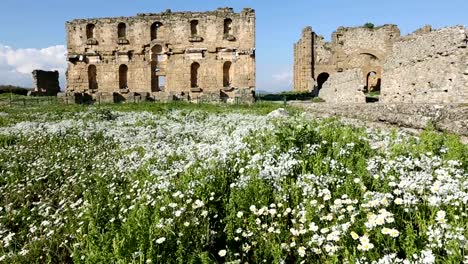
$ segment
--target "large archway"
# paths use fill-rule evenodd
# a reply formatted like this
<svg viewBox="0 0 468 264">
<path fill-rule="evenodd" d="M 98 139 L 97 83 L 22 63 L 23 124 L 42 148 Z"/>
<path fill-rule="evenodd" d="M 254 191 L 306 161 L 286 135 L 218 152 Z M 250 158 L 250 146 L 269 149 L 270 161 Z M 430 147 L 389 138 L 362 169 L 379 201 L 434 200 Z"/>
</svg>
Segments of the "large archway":
<svg viewBox="0 0 468 264">
<path fill-rule="evenodd" d="M 371 71 L 366 74 L 366 80 L 365 78 L 366 85 L 364 88 L 364 92 L 366 96 L 366 102 L 369 103 L 374 103 L 379 101 L 380 94 L 381 80 L 380 76 L 377 72 L 379 71 Z"/>
<path fill-rule="evenodd" d="M 230 87 L 232 83 L 231 80 L 231 69 L 232 63 L 228 61 L 229 62 L 225 62 L 223 66 L 223 87 Z"/>
<path fill-rule="evenodd" d="M 122 89 L 127 89 L 128 87 L 128 77 L 127 79 L 128 73 L 128 68 L 127 66 L 123 64 L 124 65 L 120 65 L 119 70 L 119 88 Z"/>
<path fill-rule="evenodd" d="M 159 62 L 160 63 L 161 62 L 163 49 L 161 45 L 155 45 L 151 50 L 151 91 L 153 92 L 157 92 L 163 90 L 165 85 L 164 83 L 165 81 L 165 76 L 161 75 Z"/>
<path fill-rule="evenodd" d="M 366 86 L 365 88 L 366 92 L 376 92 L 380 91 L 381 83 L 381 77 L 380 79 L 376 71 L 370 71 L 366 76 Z"/>
<path fill-rule="evenodd" d="M 317 84 L 318 92 L 319 92 L 321 88 L 322 88 L 324 83 L 328 80 L 329 76 L 330 76 L 329 73 L 325 72 L 321 73 L 317 76 Z"/>
<path fill-rule="evenodd" d="M 160 34 L 160 30 L 162 26 L 162 23 L 160 22 L 154 22 L 151 26 L 150 30 L 151 32 L 151 41 L 157 39 L 159 39 L 158 38 Z"/>
<path fill-rule="evenodd" d="M 197 36 L 198 34 L 198 30 L 199 24 L 198 20 L 193 20 L 190 22 L 191 36 Z"/>
<path fill-rule="evenodd" d="M 93 24 L 88 24 L 86 27 L 86 33 L 87 39 L 91 39 L 95 38 L 94 32 L 95 30 L 95 25 Z"/>
<path fill-rule="evenodd" d="M 199 72 L 200 64 L 196 62 L 194 62 L 191 66 L 191 88 L 198 88 L 199 86 L 198 80 L 198 76 Z"/>
<path fill-rule="evenodd" d="M 89 65 L 88 70 L 88 81 L 89 89 L 92 90 L 96 90 L 98 89 L 97 76 L 97 69 L 95 65 Z"/>
<path fill-rule="evenodd" d="M 118 38 L 121 39 L 125 39 L 126 37 L 127 32 L 126 31 L 126 24 L 124 23 L 119 23 L 118 26 Z"/>
<path fill-rule="evenodd" d="M 224 35 L 232 35 L 232 19 L 228 18 L 224 20 Z"/>
</svg>

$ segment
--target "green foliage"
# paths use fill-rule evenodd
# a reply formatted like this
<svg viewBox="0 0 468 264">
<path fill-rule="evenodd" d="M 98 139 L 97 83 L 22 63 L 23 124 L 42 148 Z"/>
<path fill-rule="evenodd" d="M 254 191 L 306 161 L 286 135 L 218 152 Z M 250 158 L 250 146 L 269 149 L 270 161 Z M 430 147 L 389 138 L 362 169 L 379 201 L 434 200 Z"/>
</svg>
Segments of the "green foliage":
<svg viewBox="0 0 468 264">
<path fill-rule="evenodd" d="M 376 97 L 380 96 L 380 90 L 376 91 L 374 91 L 366 93 L 366 96 Z"/>
<path fill-rule="evenodd" d="M 363 27 L 366 28 L 370 29 L 374 29 L 375 25 L 372 23 L 368 22 L 364 24 Z"/>
<path fill-rule="evenodd" d="M 18 95 L 26 95 L 29 90 L 32 90 L 30 89 L 16 86 L 8 85 L 0 85 L 0 95 L 3 94 L 7 94 L 12 93 Z"/>
<path fill-rule="evenodd" d="M 256 97 L 258 97 L 257 99 L 261 101 L 281 101 L 285 100 L 288 101 L 297 100 L 302 101 L 309 100 L 313 98 L 313 94 L 309 92 L 280 92 L 282 93 L 266 94 L 261 94 Z"/>
<path fill-rule="evenodd" d="M 313 103 L 321 103 L 325 102 L 325 100 L 319 97 L 314 97 L 312 100 Z"/>
<path fill-rule="evenodd" d="M 461 173 L 468 171 L 468 149 L 456 136 L 438 133 L 429 127 L 418 137 L 403 135 L 398 131 L 380 134 L 361 128 L 347 126 L 336 119 L 306 120 L 295 114 L 292 118 L 271 120 L 261 129 L 250 131 L 234 145 L 227 144 L 222 140 L 242 134 L 237 124 L 223 123 L 223 134 L 204 127 L 213 114 L 224 119 L 234 112 L 244 114 L 265 114 L 281 106 L 267 103 L 245 106 L 144 103 L 134 104 L 87 106 L 66 106 L 55 105 L 34 109 L 35 115 L 26 114 L 22 109 L 4 108 L 0 117 L 0 127 L 6 131 L 16 124 L 25 129 L 48 128 L 51 134 L 30 136 L 22 133 L 0 133 L 0 209 L 0 228 L 15 231 L 14 246 L 0 248 L 0 257 L 14 252 L 8 263 L 230 263 L 303 263 L 353 263 L 364 258 L 371 263 L 390 253 L 412 260 L 429 246 L 428 228 L 437 226 L 436 215 L 441 209 L 447 213 L 448 226 L 462 229 L 466 238 L 467 217 L 464 204 L 458 204 L 465 194 L 457 193 L 448 204 L 431 205 L 427 201 L 435 181 L 446 178 L 452 188 L 466 188 L 456 185 L 457 181 L 466 184 Z M 466 257 L 463 246 L 449 239 L 444 246 L 433 252 L 439 263 L 460 263 Z M 393 238 L 383 232 L 382 225 L 371 228 L 365 225 L 372 214 L 380 214 L 384 209 L 392 214 L 384 225 L 398 230 L 399 234 Z M 351 231 L 362 237 L 368 236 L 374 247 L 368 251 L 358 250 L 359 242 L 350 236 Z M 146 119 L 133 121 L 120 118 L 126 111 L 132 115 L 143 114 Z M 395 198 L 409 196 L 415 204 L 400 205 Z M 204 152 L 208 146 L 216 145 L 219 140 L 224 142 L 216 152 Z M 326 244 L 337 245 L 337 253 L 331 254 L 324 249 Z M 170 146 L 162 156 L 157 156 L 153 148 Z M 174 136 L 169 134 L 184 124 L 193 124 Z M 57 229 L 50 233 L 51 219 L 57 219 Z M 328 238 L 332 231 L 339 232 L 339 239 Z M 303 257 L 298 249 L 307 246 L 307 254 Z M 27 245 L 28 254 L 20 254 L 23 245 Z M 418 176 L 430 180 L 410 182 Z M 322 246 L 317 245 L 317 236 L 323 237 Z M 45 230 L 30 231 L 38 225 Z M 204 204 L 197 208 L 195 201 L 200 201 Z M 149 138 L 148 144 L 137 144 Z M 219 252 L 227 249 L 226 257 Z M 69 124 L 79 118 L 74 127 Z M 232 146 L 236 151 L 224 151 Z"/>
</svg>

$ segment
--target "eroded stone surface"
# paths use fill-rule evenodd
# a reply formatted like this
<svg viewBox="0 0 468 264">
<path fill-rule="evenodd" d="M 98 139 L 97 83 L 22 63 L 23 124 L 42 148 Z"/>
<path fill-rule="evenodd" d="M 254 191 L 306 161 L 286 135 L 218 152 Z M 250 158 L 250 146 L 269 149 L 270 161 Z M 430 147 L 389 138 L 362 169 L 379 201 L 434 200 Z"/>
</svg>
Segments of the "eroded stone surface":
<svg viewBox="0 0 468 264">
<path fill-rule="evenodd" d="M 413 103 L 464 103 L 468 102 L 468 75 L 464 73 L 468 70 L 468 30 L 462 26 L 458 26 L 422 33 L 412 34 L 402 39 L 394 45 L 392 54 L 385 60 L 384 65 L 381 100 L 386 103 L 398 102 Z"/>
<path fill-rule="evenodd" d="M 332 74 L 329 78 L 327 82 L 325 82 L 320 90 L 320 97 L 327 102 L 332 103 L 340 103 L 344 101 L 354 103 L 366 103 L 366 97 L 364 94 L 365 84 L 362 72 L 360 69 L 352 69 Z"/>
<path fill-rule="evenodd" d="M 294 84 L 295 91 L 313 91 L 319 96 L 333 103 L 348 103 L 365 102 L 365 93 L 380 91 L 380 101 L 387 103 L 468 103 L 468 30 L 463 26 L 457 26 L 436 30 L 432 30 L 431 26 L 426 26 L 407 36 L 401 37 L 399 29 L 393 24 L 375 28 L 358 27 L 354 28 L 340 28 L 332 34 L 332 42 L 325 42 L 323 38 L 315 34 L 309 26 L 303 31 L 300 41 L 295 45 Z"/>
<path fill-rule="evenodd" d="M 288 111 L 287 111 L 283 108 L 279 108 L 269 113 L 267 116 L 271 118 L 282 118 L 289 117 L 290 115 Z"/>
<path fill-rule="evenodd" d="M 318 95 L 323 83 L 328 80 L 322 76 L 345 71 L 351 69 L 360 69 L 365 79 L 372 73 L 374 74 L 373 78 L 375 83 L 381 77 L 383 60 L 391 53 L 393 43 L 400 37 L 400 31 L 396 25 L 385 25 L 376 28 L 354 27 L 340 27 L 333 33 L 331 42 L 326 42 L 323 37 L 318 35 L 310 27 L 304 28 L 301 38 L 295 46 L 294 49 L 295 62 L 294 67 L 294 87 L 295 91 L 315 91 Z M 364 84 L 367 86 L 367 79 Z"/>
<path fill-rule="evenodd" d="M 453 133 L 466 137 L 468 137 L 468 105 L 454 104 L 386 104 L 379 103 L 377 104 L 344 104 L 312 103 L 294 102 L 293 105 L 303 107 L 307 112 L 312 113 L 319 117 L 329 117 L 336 116 L 349 118 L 372 122 L 380 122 L 408 128 L 423 129 L 432 124 L 436 129 Z"/>
<path fill-rule="evenodd" d="M 93 19 L 77 19 L 66 23 L 69 66 L 67 76 L 68 84 L 67 91 L 69 95 L 81 94 L 94 98 L 113 97 L 117 96 L 126 99 L 133 96 L 141 96 L 156 99 L 168 99 L 209 100 L 214 99 L 234 102 L 235 100 L 252 101 L 255 87 L 255 10 L 247 8 L 236 14 L 232 8 L 221 8 L 210 12 L 172 12 L 140 14 L 136 16 Z"/>
</svg>

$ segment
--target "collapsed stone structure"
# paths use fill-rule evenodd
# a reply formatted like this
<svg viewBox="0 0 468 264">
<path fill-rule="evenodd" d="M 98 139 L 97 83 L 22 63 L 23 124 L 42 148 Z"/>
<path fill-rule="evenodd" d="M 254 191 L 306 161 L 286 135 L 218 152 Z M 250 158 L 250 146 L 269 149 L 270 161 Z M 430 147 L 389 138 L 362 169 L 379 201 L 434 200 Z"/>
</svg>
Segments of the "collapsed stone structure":
<svg viewBox="0 0 468 264">
<path fill-rule="evenodd" d="M 379 101 L 387 103 L 464 103 L 468 102 L 468 30 L 462 26 L 451 27 L 433 31 L 430 26 L 426 26 L 407 36 L 402 37 L 397 26 L 393 25 L 385 25 L 380 27 L 357 27 L 347 28 L 341 27 L 333 33 L 331 42 L 324 41 L 323 37 L 316 35 L 309 26 L 303 30 L 301 39 L 294 45 L 294 90 L 299 92 L 310 91 L 331 103 L 366 103 L 366 93 L 380 91 Z"/>
<path fill-rule="evenodd" d="M 236 14 L 232 8 L 220 8 L 210 12 L 171 12 L 139 14 L 134 17 L 123 17 L 92 19 L 78 19 L 66 23 L 68 53 L 67 96 L 84 97 L 101 101 L 115 101 L 136 99 L 169 100 L 175 99 L 194 100 L 252 101 L 255 87 L 255 10 L 247 8 Z"/>
<path fill-rule="evenodd" d="M 56 96 L 60 92 L 59 77 L 59 71 L 51 71 L 35 70 L 32 72 L 33 82 L 33 90 L 28 93 L 28 95 L 39 96 Z"/>
<path fill-rule="evenodd" d="M 386 103 L 398 102 L 411 103 L 468 103 L 468 29 L 463 26 L 458 26 L 432 31 L 420 31 L 400 39 L 400 41 L 394 44 L 392 54 L 385 60 L 382 79 L 383 83 L 381 100 Z"/>
</svg>

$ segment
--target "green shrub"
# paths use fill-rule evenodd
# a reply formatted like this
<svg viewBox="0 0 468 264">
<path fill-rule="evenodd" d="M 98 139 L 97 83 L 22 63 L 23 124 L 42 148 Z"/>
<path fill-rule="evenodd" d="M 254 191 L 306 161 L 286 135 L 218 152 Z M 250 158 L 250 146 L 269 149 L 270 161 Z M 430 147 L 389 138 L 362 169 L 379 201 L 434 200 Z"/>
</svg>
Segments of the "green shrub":
<svg viewBox="0 0 468 264">
<path fill-rule="evenodd" d="M 370 29 L 374 29 L 375 25 L 372 23 L 368 22 L 364 24 L 363 27 L 366 28 Z"/>
</svg>

